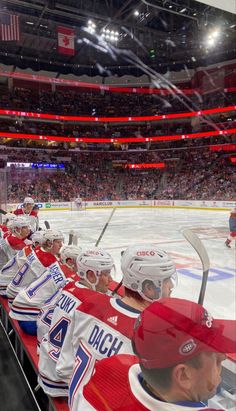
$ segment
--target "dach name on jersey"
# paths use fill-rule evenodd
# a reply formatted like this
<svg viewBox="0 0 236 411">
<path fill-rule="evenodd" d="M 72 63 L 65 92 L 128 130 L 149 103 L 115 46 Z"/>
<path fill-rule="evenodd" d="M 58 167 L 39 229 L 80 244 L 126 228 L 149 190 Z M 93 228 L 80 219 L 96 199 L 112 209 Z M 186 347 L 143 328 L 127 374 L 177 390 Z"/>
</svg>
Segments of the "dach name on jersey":
<svg viewBox="0 0 236 411">
<path fill-rule="evenodd" d="M 99 325 L 94 325 L 94 327 L 90 335 L 87 343 L 101 354 L 106 356 L 109 357 L 113 355 L 118 354 L 123 344 L 123 341 L 119 340 L 116 336 L 112 335 L 111 331 L 110 329 L 108 333 L 104 328 L 97 326 Z"/>
</svg>

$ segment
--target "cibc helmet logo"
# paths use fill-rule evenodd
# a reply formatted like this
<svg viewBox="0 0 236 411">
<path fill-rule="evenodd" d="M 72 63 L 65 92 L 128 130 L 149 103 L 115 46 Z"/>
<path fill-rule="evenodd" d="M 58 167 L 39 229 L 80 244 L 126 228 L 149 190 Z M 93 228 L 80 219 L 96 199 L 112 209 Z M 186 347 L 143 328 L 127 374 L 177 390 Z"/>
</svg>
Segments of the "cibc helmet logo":
<svg viewBox="0 0 236 411">
<path fill-rule="evenodd" d="M 188 355 L 192 353 L 196 348 L 197 346 L 193 339 L 191 339 L 187 341 L 181 345 L 179 349 L 179 353 L 182 355 Z"/>
<path fill-rule="evenodd" d="M 156 252 L 152 250 L 148 251 L 150 250 L 141 250 L 143 251 L 138 251 L 137 254 L 137 256 L 155 256 L 156 254 Z"/>
</svg>

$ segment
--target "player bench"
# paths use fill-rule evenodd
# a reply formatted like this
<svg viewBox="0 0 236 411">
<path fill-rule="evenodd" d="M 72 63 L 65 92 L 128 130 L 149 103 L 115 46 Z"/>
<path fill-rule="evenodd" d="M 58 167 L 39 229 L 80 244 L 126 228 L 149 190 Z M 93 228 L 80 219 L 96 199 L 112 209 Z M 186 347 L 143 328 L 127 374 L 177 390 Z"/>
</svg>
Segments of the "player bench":
<svg viewBox="0 0 236 411">
<path fill-rule="evenodd" d="M 25 358 L 25 354 L 35 374 L 35 380 L 37 380 L 38 370 L 37 340 L 37 336 L 31 336 L 23 332 L 19 325 L 17 320 L 12 319 L 9 315 L 10 309 L 8 305 L 8 300 L 0 296 L 1 316 L 2 323 L 6 331 L 12 342 L 12 346 L 23 368 L 24 368 Z M 61 398 L 54 398 L 47 396 L 43 392 L 43 394 L 48 400 L 48 411 L 69 411 L 68 405 L 66 400 Z M 38 386 L 34 388 L 34 392 L 37 392 Z"/>
</svg>

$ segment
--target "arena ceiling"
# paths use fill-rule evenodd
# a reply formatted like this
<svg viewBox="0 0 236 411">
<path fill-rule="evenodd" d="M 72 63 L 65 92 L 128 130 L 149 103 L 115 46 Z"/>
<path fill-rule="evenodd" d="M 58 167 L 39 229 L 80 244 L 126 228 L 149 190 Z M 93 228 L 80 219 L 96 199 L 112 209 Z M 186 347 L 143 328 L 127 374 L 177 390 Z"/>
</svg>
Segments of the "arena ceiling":
<svg viewBox="0 0 236 411">
<path fill-rule="evenodd" d="M 31 68 L 35 70 L 48 70 L 60 73 L 72 73 L 78 75 L 85 74 L 89 75 L 130 74 L 138 76 L 144 73 L 147 68 L 164 72 L 168 69 L 178 70 L 184 67 L 192 68 L 236 58 L 236 20 L 235 15 L 193 0 L 118 0 L 0 0 L 0 11 L 16 14 L 20 16 L 21 39 L 19 43 L 9 42 L 0 42 L 0 62 L 22 68 Z M 57 50 L 57 25 L 75 28 L 75 56 L 60 55 Z M 107 47 L 101 47 L 99 39 L 104 29 L 114 30 L 120 34 L 117 42 L 112 44 L 108 42 Z M 210 31 L 220 27 L 220 34 L 215 47 L 206 47 L 206 38 Z M 92 20 L 96 25 L 96 34 L 91 34 L 86 31 L 88 20 Z"/>
</svg>

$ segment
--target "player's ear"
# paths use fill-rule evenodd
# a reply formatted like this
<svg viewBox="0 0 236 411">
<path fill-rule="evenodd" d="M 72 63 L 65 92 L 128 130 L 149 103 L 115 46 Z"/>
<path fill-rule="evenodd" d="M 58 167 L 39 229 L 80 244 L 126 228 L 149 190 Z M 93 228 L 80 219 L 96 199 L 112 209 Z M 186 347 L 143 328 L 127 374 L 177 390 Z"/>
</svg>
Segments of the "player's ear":
<svg viewBox="0 0 236 411">
<path fill-rule="evenodd" d="M 175 386 L 181 388 L 181 389 L 190 390 L 192 385 L 192 375 L 190 367 L 186 364 L 178 364 L 177 366 L 173 368 L 172 377 L 172 382 L 173 380 Z"/>
<path fill-rule="evenodd" d="M 92 270 L 88 270 L 86 274 L 86 279 L 92 284 L 94 284 L 96 281 L 96 277 L 93 271 Z"/>
<path fill-rule="evenodd" d="M 46 243 L 46 247 L 49 249 L 51 249 L 53 244 L 53 242 L 49 240 L 47 240 Z"/>
</svg>

